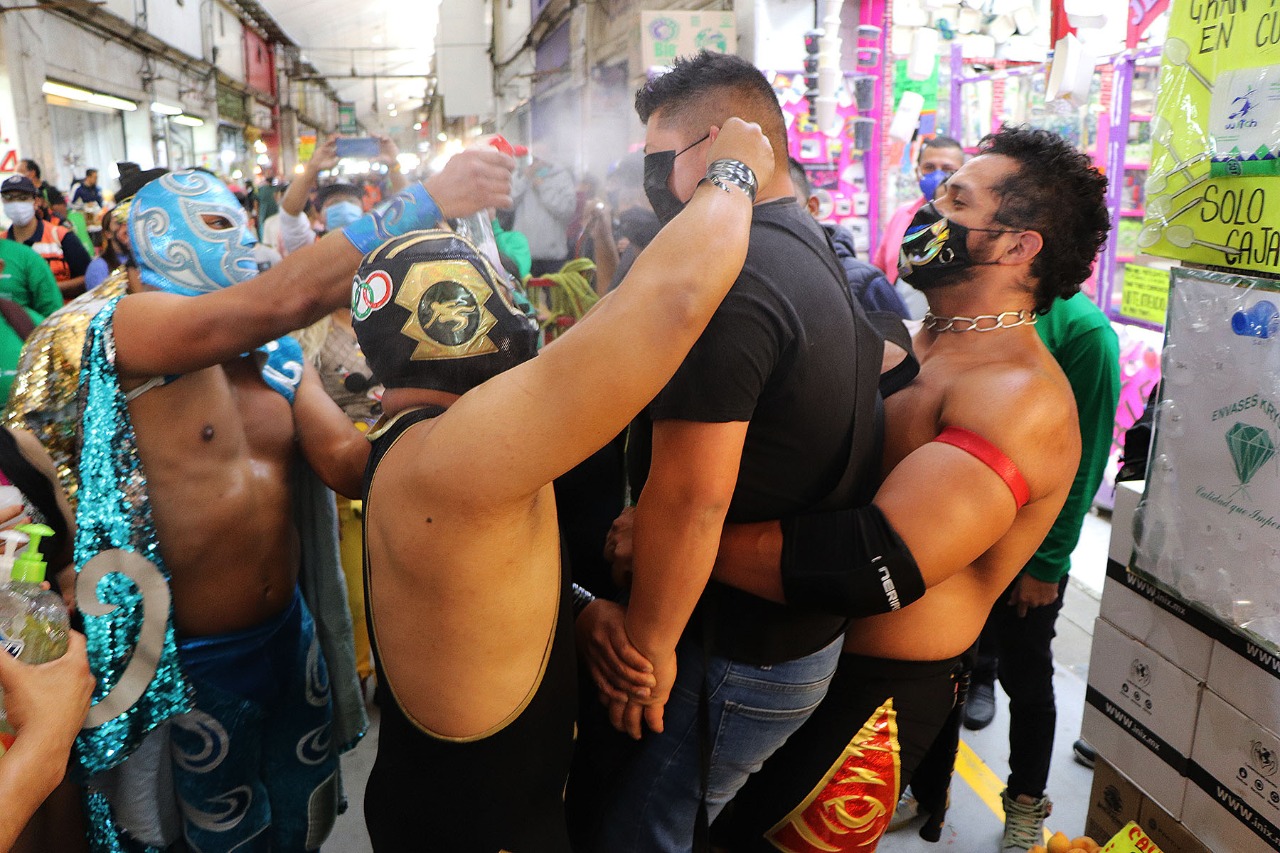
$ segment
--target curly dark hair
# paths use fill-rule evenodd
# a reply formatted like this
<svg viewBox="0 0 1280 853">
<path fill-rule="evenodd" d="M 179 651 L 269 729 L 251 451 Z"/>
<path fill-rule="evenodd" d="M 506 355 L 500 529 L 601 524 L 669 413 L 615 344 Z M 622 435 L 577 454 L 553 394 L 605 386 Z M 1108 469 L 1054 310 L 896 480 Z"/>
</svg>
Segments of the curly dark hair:
<svg viewBox="0 0 1280 853">
<path fill-rule="evenodd" d="M 1037 281 L 1035 289 L 1035 310 L 1040 313 L 1048 312 L 1056 298 L 1069 298 L 1079 291 L 1081 283 L 1089 277 L 1095 257 L 1107 239 L 1111 221 L 1105 200 L 1107 180 L 1088 157 L 1055 133 L 1029 126 L 1005 126 L 979 141 L 979 154 L 1001 155 L 1017 161 L 1018 169 L 994 189 L 1001 198 L 995 220 L 1008 227 L 1038 231 L 1044 244 L 1030 268 Z"/>
<path fill-rule="evenodd" d="M 655 112 L 662 111 L 662 119 L 705 132 L 709 125 L 722 126 L 731 116 L 758 123 L 772 145 L 777 166 L 785 169 L 787 157 L 786 126 L 777 96 L 765 75 L 751 63 L 735 55 L 714 53 L 703 50 L 691 56 L 676 58 L 671 70 L 650 80 L 636 92 L 635 109 L 642 123 L 647 125 Z"/>
</svg>

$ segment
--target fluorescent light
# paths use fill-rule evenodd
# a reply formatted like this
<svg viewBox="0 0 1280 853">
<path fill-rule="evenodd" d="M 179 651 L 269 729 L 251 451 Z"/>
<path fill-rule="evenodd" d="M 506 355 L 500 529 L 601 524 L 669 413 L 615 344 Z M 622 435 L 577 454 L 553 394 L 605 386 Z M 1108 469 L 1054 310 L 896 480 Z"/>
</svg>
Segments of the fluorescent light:
<svg viewBox="0 0 1280 853">
<path fill-rule="evenodd" d="M 135 102 L 112 96 L 97 93 L 93 93 L 86 99 L 88 103 L 96 105 L 124 111 L 136 111 L 137 105 Z"/>
<path fill-rule="evenodd" d="M 204 120 L 197 117 L 182 114 L 171 117 L 171 121 L 175 124 L 191 127 L 201 127 L 205 124 Z"/>
<path fill-rule="evenodd" d="M 92 93 L 86 90 L 54 82 L 47 81 L 42 84 L 42 92 L 45 94 L 77 101 L 87 101 L 92 97 Z"/>
<path fill-rule="evenodd" d="M 172 116 L 176 116 L 183 113 L 183 108 L 157 101 L 152 101 L 150 108 L 151 112 L 163 115 Z"/>
</svg>

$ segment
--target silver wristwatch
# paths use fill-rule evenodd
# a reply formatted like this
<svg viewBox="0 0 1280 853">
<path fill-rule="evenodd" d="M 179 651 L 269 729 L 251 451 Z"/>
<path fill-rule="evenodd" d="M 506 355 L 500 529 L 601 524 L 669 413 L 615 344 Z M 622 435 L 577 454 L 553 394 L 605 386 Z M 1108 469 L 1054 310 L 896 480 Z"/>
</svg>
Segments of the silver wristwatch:
<svg viewBox="0 0 1280 853">
<path fill-rule="evenodd" d="M 751 169 L 741 161 L 730 159 L 715 160 L 708 168 L 704 180 L 727 192 L 733 187 L 745 192 L 754 204 L 757 193 L 758 185 L 756 177 Z"/>
</svg>

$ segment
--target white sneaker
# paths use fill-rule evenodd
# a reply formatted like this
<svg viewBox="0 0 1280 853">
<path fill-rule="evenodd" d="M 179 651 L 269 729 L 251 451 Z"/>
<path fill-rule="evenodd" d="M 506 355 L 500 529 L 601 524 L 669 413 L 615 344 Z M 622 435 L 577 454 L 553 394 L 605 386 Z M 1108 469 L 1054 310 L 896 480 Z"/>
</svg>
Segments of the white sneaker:
<svg viewBox="0 0 1280 853">
<path fill-rule="evenodd" d="M 904 792 L 898 801 L 894 812 L 888 824 L 886 832 L 892 832 L 901 830 L 917 818 L 920 814 L 918 801 L 910 792 Z"/>
<path fill-rule="evenodd" d="M 1030 804 L 1022 803 L 1010 797 L 1007 788 L 1001 795 L 1005 813 L 1005 826 L 1000 849 L 1002 853 L 1023 853 L 1036 845 L 1043 844 L 1044 822 L 1052 810 L 1052 803 L 1047 797 L 1043 797 Z"/>
</svg>

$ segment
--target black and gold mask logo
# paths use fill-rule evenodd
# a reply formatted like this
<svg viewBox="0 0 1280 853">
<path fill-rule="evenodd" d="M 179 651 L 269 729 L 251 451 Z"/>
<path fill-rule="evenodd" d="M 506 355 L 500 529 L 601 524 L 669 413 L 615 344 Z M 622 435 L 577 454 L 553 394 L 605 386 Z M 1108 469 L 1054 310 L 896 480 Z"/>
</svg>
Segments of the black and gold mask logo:
<svg viewBox="0 0 1280 853">
<path fill-rule="evenodd" d="M 438 260 L 415 264 L 409 271 L 395 299 L 396 303 L 410 312 L 401 333 L 419 342 L 412 355 L 412 360 L 464 357 L 496 352 L 497 348 L 487 336 L 496 324 L 496 317 L 484 306 L 493 291 L 485 278 L 473 264 L 464 260 Z"/>
</svg>

